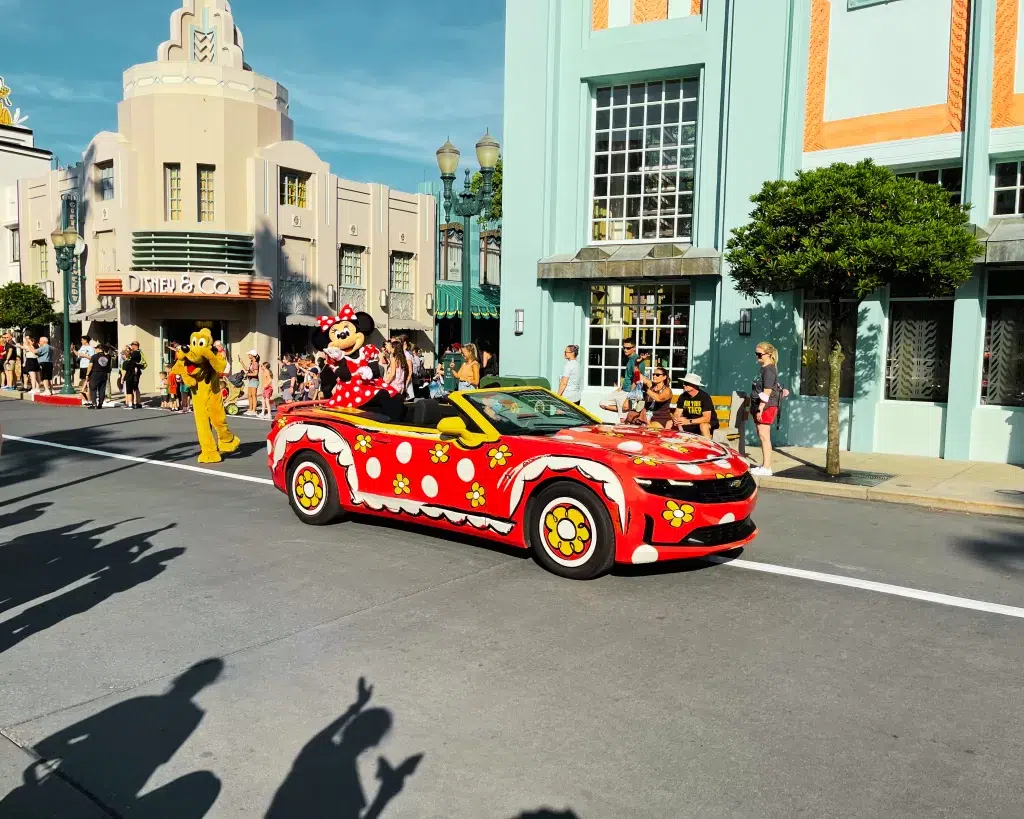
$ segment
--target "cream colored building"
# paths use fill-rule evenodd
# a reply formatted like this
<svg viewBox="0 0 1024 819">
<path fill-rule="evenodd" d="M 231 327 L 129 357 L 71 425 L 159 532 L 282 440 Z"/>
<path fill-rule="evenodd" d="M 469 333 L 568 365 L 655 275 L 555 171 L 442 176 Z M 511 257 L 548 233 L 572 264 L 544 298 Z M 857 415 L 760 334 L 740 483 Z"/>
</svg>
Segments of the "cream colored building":
<svg viewBox="0 0 1024 819">
<path fill-rule="evenodd" d="M 307 145 L 294 141 L 287 89 L 254 71 L 245 63 L 243 39 L 226 0 L 187 0 L 172 14 L 170 39 L 158 47 L 157 61 L 135 66 L 123 73 L 124 98 L 118 107 L 118 132 L 102 132 L 91 141 L 79 166 L 20 182 L 22 279 L 52 286 L 59 304 L 63 294 L 48 237 L 62 219 L 75 221 L 87 245 L 80 262 L 84 286 L 73 289 L 72 316 L 89 335 L 122 345 L 138 339 L 150 362 L 160 361 L 166 341 L 185 340 L 197 326 L 206 326 L 228 343 L 233 359 L 253 348 L 274 365 L 281 351 L 306 351 L 314 319 L 349 303 L 372 314 L 383 337 L 405 331 L 426 350 L 431 345 L 433 280 L 437 232 L 434 197 L 340 179 Z M 150 365 L 142 387 L 153 390 L 160 367 Z"/>
<path fill-rule="evenodd" d="M 53 156 L 48 151 L 35 147 L 33 132 L 22 126 L 0 122 L 0 286 L 9 282 L 21 281 L 22 262 L 19 220 L 19 178 L 47 173 Z M 0 96 L 0 106 L 7 97 Z M 5 88 L 0 77 L 0 89 Z"/>
</svg>

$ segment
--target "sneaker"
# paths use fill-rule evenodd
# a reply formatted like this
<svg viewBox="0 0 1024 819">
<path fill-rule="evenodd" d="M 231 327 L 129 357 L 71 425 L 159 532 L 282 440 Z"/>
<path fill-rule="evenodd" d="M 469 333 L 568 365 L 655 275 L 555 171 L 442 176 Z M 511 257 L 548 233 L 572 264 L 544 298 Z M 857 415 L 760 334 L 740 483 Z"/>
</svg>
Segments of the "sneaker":
<svg viewBox="0 0 1024 819">
<path fill-rule="evenodd" d="M 773 472 L 771 469 L 767 469 L 762 466 L 758 466 L 750 469 L 750 474 L 760 477 L 768 477 L 773 476 Z"/>
</svg>

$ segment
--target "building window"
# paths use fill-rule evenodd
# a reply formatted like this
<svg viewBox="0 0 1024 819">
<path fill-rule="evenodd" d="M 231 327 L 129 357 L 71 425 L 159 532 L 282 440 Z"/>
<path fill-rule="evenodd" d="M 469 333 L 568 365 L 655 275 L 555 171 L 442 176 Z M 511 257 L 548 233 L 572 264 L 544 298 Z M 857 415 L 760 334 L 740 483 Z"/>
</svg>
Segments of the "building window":
<svg viewBox="0 0 1024 819">
<path fill-rule="evenodd" d="M 913 178 L 926 183 L 940 185 L 947 190 L 953 203 L 959 205 L 962 201 L 962 191 L 963 171 L 961 166 L 901 173 L 896 176 L 903 178 Z"/>
<path fill-rule="evenodd" d="M 803 303 L 803 346 L 800 394 L 806 396 L 827 396 L 830 370 L 829 362 L 831 323 L 831 312 L 829 302 L 812 296 L 806 296 Z M 854 387 L 854 367 L 856 348 L 857 302 L 843 300 L 841 310 L 840 341 L 845 357 L 841 367 L 840 398 L 852 398 Z"/>
<path fill-rule="evenodd" d="M 10 263 L 20 263 L 20 232 L 19 228 L 9 228 L 11 246 Z"/>
<path fill-rule="evenodd" d="M 481 235 L 480 244 L 480 283 L 483 285 L 500 286 L 501 252 L 501 233 L 488 231 Z"/>
<path fill-rule="evenodd" d="M 886 398 L 890 400 L 911 401 L 946 402 L 948 398 L 949 378 L 949 366 L 952 338 L 954 305 L 952 299 L 927 299 L 901 300 L 891 299 L 889 313 L 889 333 L 886 378 Z"/>
<path fill-rule="evenodd" d="M 1014 271 L 1005 273 L 989 273 L 986 313 L 986 325 L 981 388 L 981 404 L 1002 406 L 1024 406 L 1024 288 L 1019 281 L 1019 272 Z"/>
<path fill-rule="evenodd" d="M 181 164 L 166 164 L 164 168 L 165 184 L 165 218 L 169 221 L 181 221 L 182 217 L 181 174 Z"/>
<path fill-rule="evenodd" d="M 673 386 L 679 387 L 688 367 L 688 342 L 690 311 L 690 290 L 687 282 L 674 284 L 598 285 L 591 286 L 587 382 L 590 387 L 614 387 L 622 381 L 624 361 L 622 346 L 624 339 L 633 338 L 639 352 L 650 356 L 648 366 L 655 364 L 668 368 Z"/>
<path fill-rule="evenodd" d="M 462 278 L 463 248 L 462 227 L 457 225 L 451 225 L 444 229 L 443 238 L 443 255 L 441 273 L 441 278 L 445 281 L 460 282 Z"/>
<path fill-rule="evenodd" d="M 199 222 L 213 222 L 215 218 L 215 166 L 207 165 L 198 165 Z"/>
<path fill-rule="evenodd" d="M 642 83 L 597 89 L 595 93 L 591 238 L 593 242 L 668 239 L 690 242 L 693 230 L 695 164 L 699 81 L 694 79 Z"/>
<path fill-rule="evenodd" d="M 340 250 L 339 258 L 340 274 L 340 287 L 363 288 L 362 258 L 363 248 L 343 245 Z"/>
<path fill-rule="evenodd" d="M 99 176 L 99 187 L 100 197 L 103 201 L 115 199 L 115 191 L 114 166 L 113 161 L 108 161 L 97 165 Z"/>
<path fill-rule="evenodd" d="M 302 208 L 308 208 L 308 184 L 311 174 L 282 169 L 280 175 L 280 204 Z"/>
<path fill-rule="evenodd" d="M 40 282 L 49 278 L 49 247 L 45 240 L 33 242 L 32 246 L 34 251 L 35 261 L 34 270 L 36 278 L 35 281 Z"/>
<path fill-rule="evenodd" d="M 1004 162 L 995 164 L 994 177 L 993 214 L 997 216 L 1024 214 L 1024 196 L 1021 191 L 1024 186 L 1021 179 L 1021 162 Z"/>
<path fill-rule="evenodd" d="M 390 290 L 396 292 L 412 293 L 411 265 L 412 256 L 409 254 L 393 252 L 391 258 L 390 281 Z"/>
</svg>

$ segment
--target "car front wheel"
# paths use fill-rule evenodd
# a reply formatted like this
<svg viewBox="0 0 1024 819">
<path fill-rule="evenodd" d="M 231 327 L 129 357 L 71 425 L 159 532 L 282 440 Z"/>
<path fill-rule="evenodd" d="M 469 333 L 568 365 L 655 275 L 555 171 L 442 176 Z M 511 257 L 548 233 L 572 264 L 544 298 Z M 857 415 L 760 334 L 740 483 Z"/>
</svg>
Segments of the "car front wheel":
<svg viewBox="0 0 1024 819">
<path fill-rule="evenodd" d="M 322 457 L 314 452 L 300 452 L 292 460 L 289 468 L 287 490 L 290 504 L 299 519 L 308 524 L 322 526 L 330 523 L 338 517 L 341 511 L 338 488 L 332 472 Z"/>
<path fill-rule="evenodd" d="M 614 563 L 615 547 L 614 527 L 606 507 L 589 488 L 571 481 L 559 481 L 544 488 L 532 499 L 526 521 L 529 543 L 538 562 L 552 573 L 571 579 L 586 580 L 594 578 L 608 571 Z"/>
</svg>

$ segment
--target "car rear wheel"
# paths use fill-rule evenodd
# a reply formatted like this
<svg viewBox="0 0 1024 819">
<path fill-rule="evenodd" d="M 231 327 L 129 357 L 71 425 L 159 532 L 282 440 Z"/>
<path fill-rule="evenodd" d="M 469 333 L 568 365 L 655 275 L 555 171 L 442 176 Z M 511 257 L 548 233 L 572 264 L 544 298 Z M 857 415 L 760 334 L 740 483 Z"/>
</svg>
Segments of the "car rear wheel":
<svg viewBox="0 0 1024 819">
<path fill-rule="evenodd" d="M 314 452 L 300 452 L 293 458 L 289 467 L 287 489 L 290 504 L 300 520 L 310 525 L 322 526 L 330 523 L 338 517 L 341 511 L 338 488 L 330 468 L 322 457 Z"/>
<path fill-rule="evenodd" d="M 613 525 L 606 507 L 589 488 L 571 481 L 559 481 L 544 488 L 532 499 L 526 520 L 528 541 L 538 562 L 549 571 L 566 578 L 582 580 L 592 579 L 608 571 L 614 563 L 615 549 L 615 537 Z"/>
</svg>

